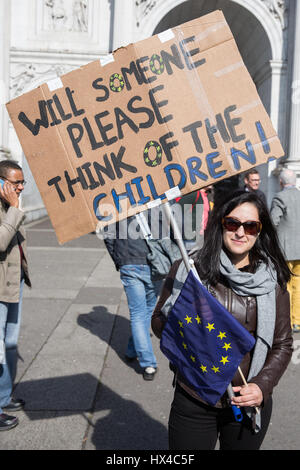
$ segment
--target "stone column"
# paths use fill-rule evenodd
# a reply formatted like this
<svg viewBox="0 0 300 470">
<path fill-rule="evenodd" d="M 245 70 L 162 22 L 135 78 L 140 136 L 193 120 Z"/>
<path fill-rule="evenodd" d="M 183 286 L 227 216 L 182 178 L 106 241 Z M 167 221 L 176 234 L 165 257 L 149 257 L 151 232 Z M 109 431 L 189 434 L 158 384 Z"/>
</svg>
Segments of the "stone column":
<svg viewBox="0 0 300 470">
<path fill-rule="evenodd" d="M 11 4 L 10 0 L 1 0 L 0 3 L 0 158 L 1 160 L 9 157 L 10 153 L 8 149 L 8 131 L 9 119 L 5 104 L 9 99 L 9 60 L 10 38 L 10 12 Z"/>
<path fill-rule="evenodd" d="M 291 96 L 290 119 L 289 149 L 289 151 L 285 165 L 296 172 L 299 179 L 300 177 L 300 101 L 300 56 L 299 52 L 300 36 L 300 5 L 299 1 L 294 1 L 294 16 L 295 32 L 294 36 L 293 59 L 292 77 L 291 86 Z"/>
<path fill-rule="evenodd" d="M 125 46 L 133 42 L 134 31 L 135 9 L 135 1 L 114 0 L 114 12 L 113 35 L 113 51 L 120 47 Z"/>
</svg>

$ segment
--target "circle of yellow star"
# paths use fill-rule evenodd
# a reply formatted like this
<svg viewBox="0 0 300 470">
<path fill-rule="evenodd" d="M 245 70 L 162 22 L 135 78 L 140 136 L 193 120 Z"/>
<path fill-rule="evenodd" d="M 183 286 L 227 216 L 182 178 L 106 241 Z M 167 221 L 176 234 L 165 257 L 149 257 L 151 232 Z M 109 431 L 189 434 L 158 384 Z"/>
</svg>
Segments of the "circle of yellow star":
<svg viewBox="0 0 300 470">
<path fill-rule="evenodd" d="M 204 366 L 202 363 L 200 367 L 203 373 L 207 373 L 208 371 L 207 370 L 207 366 Z"/>
<path fill-rule="evenodd" d="M 214 367 L 210 368 L 216 373 L 220 373 L 219 367 L 212 366 Z"/>
<path fill-rule="evenodd" d="M 182 344 L 185 350 L 186 348 L 187 350 L 187 345 L 184 343 L 182 343 Z"/>
<path fill-rule="evenodd" d="M 187 323 L 187 324 L 192 323 L 192 317 L 189 317 L 187 314 L 185 318 L 185 319 Z"/>
<path fill-rule="evenodd" d="M 201 319 L 198 314 L 196 318 L 195 316 L 195 318 L 198 324 L 201 324 Z"/>
<path fill-rule="evenodd" d="M 226 338 L 226 332 L 222 332 L 220 331 L 218 336 L 216 336 L 222 340 L 224 338 Z"/>
<path fill-rule="evenodd" d="M 183 322 L 182 321 L 178 321 L 179 326 L 182 328 L 183 328 Z"/>
<path fill-rule="evenodd" d="M 223 363 L 224 366 L 228 361 L 229 363 L 228 356 L 222 356 L 222 359 L 219 361 Z"/>
<path fill-rule="evenodd" d="M 223 348 L 227 350 L 226 351 L 229 349 L 231 349 L 231 343 L 224 343 L 224 344 Z"/>
<path fill-rule="evenodd" d="M 191 355 L 190 358 L 194 363 L 196 360 L 196 358 L 195 357 Z"/>
<path fill-rule="evenodd" d="M 210 324 L 212 323 L 207 323 L 209 324 L 205 327 L 211 332 L 214 328 L 215 330 L 214 323 Z"/>
</svg>

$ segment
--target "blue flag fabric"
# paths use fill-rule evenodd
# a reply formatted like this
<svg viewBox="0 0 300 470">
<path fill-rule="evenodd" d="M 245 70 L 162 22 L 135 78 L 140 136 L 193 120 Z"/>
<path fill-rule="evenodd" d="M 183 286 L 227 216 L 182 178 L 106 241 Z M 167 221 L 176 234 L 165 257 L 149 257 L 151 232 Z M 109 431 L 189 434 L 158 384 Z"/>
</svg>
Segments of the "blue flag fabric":
<svg viewBox="0 0 300 470">
<path fill-rule="evenodd" d="M 213 406 L 225 392 L 235 374 L 244 355 L 253 348 L 255 341 L 254 337 L 231 315 L 219 301 L 212 296 L 196 277 L 191 270 L 170 313 L 162 334 L 160 346 L 163 353 L 176 367 L 180 373 L 205 402 Z"/>
</svg>

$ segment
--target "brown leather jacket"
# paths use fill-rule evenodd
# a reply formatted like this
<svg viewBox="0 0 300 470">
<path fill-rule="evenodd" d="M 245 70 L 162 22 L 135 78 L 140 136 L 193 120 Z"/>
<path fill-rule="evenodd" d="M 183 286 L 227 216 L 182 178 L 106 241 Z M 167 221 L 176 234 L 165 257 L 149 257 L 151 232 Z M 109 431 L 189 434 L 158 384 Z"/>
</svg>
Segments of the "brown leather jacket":
<svg viewBox="0 0 300 470">
<path fill-rule="evenodd" d="M 251 383 L 257 384 L 262 391 L 265 403 L 287 367 L 291 358 L 293 341 L 290 322 L 290 305 L 288 292 L 277 286 L 276 293 L 276 320 L 274 336 L 272 348 L 269 351 L 264 366 L 257 376 L 251 379 Z M 236 319 L 255 337 L 256 333 L 257 305 L 256 307 L 256 297 L 243 297 L 236 294 L 231 290 L 224 280 L 213 288 L 209 288 L 210 293 L 215 296 Z M 161 309 L 167 299 L 171 294 L 176 273 L 180 262 L 176 262 L 172 267 L 168 276 L 165 281 L 161 294 L 152 317 L 152 329 L 156 336 L 160 338 L 166 321 L 165 316 L 161 313 Z M 240 365 L 242 372 L 247 378 L 250 367 L 252 355 L 252 351 L 245 355 Z M 198 400 L 202 401 L 196 393 L 185 381 L 178 373 L 177 381 L 188 393 Z M 236 386 L 244 385 L 239 373 L 237 372 L 232 382 Z M 216 407 L 221 407 L 228 406 L 227 393 L 216 405 Z"/>
</svg>

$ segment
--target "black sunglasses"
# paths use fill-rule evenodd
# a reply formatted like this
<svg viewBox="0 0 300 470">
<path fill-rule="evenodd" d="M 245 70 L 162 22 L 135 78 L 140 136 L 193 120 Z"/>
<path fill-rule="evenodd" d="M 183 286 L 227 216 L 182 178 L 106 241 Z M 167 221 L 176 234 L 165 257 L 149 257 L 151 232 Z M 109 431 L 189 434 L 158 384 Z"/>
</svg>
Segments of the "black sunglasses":
<svg viewBox="0 0 300 470">
<path fill-rule="evenodd" d="M 257 221 L 252 221 L 250 220 L 242 223 L 240 220 L 232 217 L 224 217 L 222 220 L 222 224 L 225 229 L 232 232 L 236 232 L 241 226 L 243 226 L 245 234 L 250 235 L 256 236 L 257 235 L 261 232 L 262 226 L 261 222 Z"/>
</svg>

